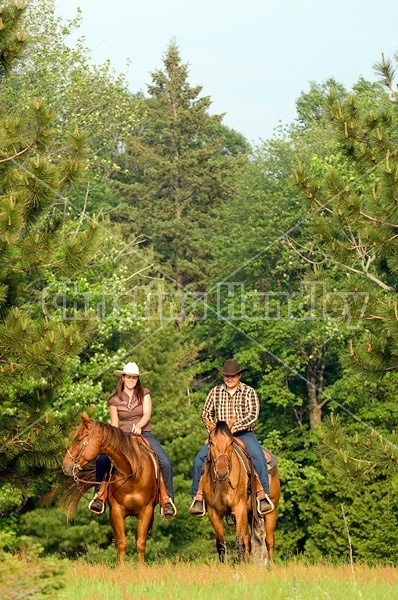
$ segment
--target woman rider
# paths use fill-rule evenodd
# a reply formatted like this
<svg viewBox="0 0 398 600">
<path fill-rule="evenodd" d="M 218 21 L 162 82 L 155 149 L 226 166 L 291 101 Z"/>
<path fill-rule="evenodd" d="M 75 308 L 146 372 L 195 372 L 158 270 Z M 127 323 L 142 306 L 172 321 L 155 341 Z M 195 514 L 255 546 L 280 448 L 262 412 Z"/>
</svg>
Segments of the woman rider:
<svg viewBox="0 0 398 600">
<path fill-rule="evenodd" d="M 151 448 L 157 456 L 169 499 L 162 507 L 162 513 L 165 518 L 172 518 L 178 513 L 174 504 L 173 473 L 171 460 L 152 432 L 150 420 L 152 409 L 152 402 L 149 389 L 141 386 L 140 378 L 147 373 L 140 373 L 138 364 L 129 362 L 122 371 L 115 369 L 114 374 L 120 377 L 115 391 L 108 400 L 110 410 L 111 424 L 116 427 L 120 427 L 125 433 L 140 436 L 149 441 Z M 110 460 L 106 455 L 101 455 L 97 458 L 96 467 L 96 482 L 102 482 L 110 465 Z M 97 483 L 95 487 L 95 494 L 89 505 L 89 510 L 95 514 L 102 514 L 105 509 L 105 505 L 99 494 L 101 484 Z"/>
</svg>

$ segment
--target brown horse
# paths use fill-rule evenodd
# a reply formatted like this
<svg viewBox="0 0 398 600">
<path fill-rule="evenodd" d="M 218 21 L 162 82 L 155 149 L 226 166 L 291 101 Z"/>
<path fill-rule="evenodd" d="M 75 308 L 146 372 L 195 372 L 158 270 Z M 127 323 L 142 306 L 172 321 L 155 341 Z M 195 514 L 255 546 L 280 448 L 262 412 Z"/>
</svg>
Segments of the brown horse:
<svg viewBox="0 0 398 600">
<path fill-rule="evenodd" d="M 132 515 L 137 517 L 136 547 L 138 555 L 139 563 L 143 563 L 146 546 L 147 535 L 153 523 L 154 515 L 154 508 L 158 499 L 158 488 L 155 463 L 145 445 L 138 442 L 135 436 L 129 436 L 118 428 L 89 418 L 84 412 L 81 417 L 82 423 L 75 432 L 73 441 L 62 463 L 63 472 L 67 475 L 72 475 L 77 481 L 79 472 L 88 463 L 95 459 L 100 453 L 108 456 L 114 466 L 108 490 L 109 516 L 114 535 L 118 564 L 124 564 L 127 541 L 125 533 L 125 518 Z M 80 492 L 76 499 L 71 499 L 70 503 L 76 505 L 84 492 Z M 91 487 L 92 482 L 85 486 Z"/>
<path fill-rule="evenodd" d="M 205 422 L 209 430 L 209 457 L 205 464 L 203 479 L 203 494 L 209 518 L 215 531 L 216 537 L 216 545 L 220 560 L 224 563 L 226 548 L 223 521 L 224 517 L 231 514 L 234 516 L 236 533 L 235 549 L 239 561 L 248 560 L 250 556 L 257 564 L 267 565 L 272 561 L 275 543 L 274 532 L 277 520 L 276 509 L 278 505 L 280 496 L 280 483 L 276 464 L 269 472 L 270 486 L 270 498 L 274 505 L 274 510 L 263 517 L 257 513 L 255 484 L 254 477 L 248 475 L 246 466 L 237 451 L 233 436 L 230 430 L 236 419 L 227 424 L 221 420 L 215 425 L 209 421 Z M 251 529 L 251 539 L 249 533 L 249 525 Z"/>
</svg>

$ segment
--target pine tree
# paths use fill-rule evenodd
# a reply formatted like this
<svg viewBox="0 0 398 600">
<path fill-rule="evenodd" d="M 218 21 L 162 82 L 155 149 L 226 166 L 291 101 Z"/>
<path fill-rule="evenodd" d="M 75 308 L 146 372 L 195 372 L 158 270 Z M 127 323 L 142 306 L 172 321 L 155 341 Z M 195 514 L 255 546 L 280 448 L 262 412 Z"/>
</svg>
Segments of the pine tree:
<svg viewBox="0 0 398 600">
<path fill-rule="evenodd" d="M 351 333 L 347 351 L 339 357 L 344 368 L 342 375 L 331 388 L 331 395 L 340 401 L 338 409 L 344 407 L 350 415 L 346 425 L 341 419 L 331 417 L 322 424 L 320 453 L 333 464 L 345 489 L 352 481 L 357 487 L 352 494 L 362 494 L 360 485 L 373 483 L 382 478 L 391 490 L 396 484 L 395 392 L 398 363 L 398 327 L 396 293 L 397 254 L 396 233 L 398 226 L 397 198 L 398 162 L 395 150 L 398 131 L 397 96 L 392 88 L 392 62 L 383 60 L 378 68 L 390 93 L 386 93 L 381 84 L 372 84 L 360 79 L 349 96 L 341 97 L 332 89 L 323 101 L 329 115 L 331 142 L 336 150 L 327 163 L 316 158 L 302 161 L 296 172 L 296 180 L 307 200 L 312 231 L 311 241 L 323 255 L 323 265 L 317 270 L 316 277 L 330 288 L 333 284 L 330 273 L 338 274 L 340 295 L 344 298 L 344 313 L 349 315 L 357 326 Z M 368 389 L 373 384 L 378 391 L 371 394 Z"/>
<path fill-rule="evenodd" d="M 396 275 L 398 268 L 396 234 L 398 226 L 397 196 L 398 182 L 398 158 L 395 151 L 398 129 L 396 96 L 388 97 L 380 86 L 360 81 L 352 95 L 342 100 L 332 91 L 328 98 L 328 110 L 333 130 L 334 143 L 338 145 L 335 160 L 321 166 L 319 162 L 300 164 L 295 176 L 309 203 L 311 222 L 314 226 L 314 240 L 323 253 L 329 269 L 331 264 L 337 266 L 345 276 L 345 293 L 351 314 L 362 323 L 362 335 L 353 337 L 350 347 L 350 362 L 360 370 L 377 376 L 398 368 L 398 327 L 396 293 Z M 327 268 L 317 275 L 327 280 Z M 357 300 L 366 297 L 366 304 Z"/>
<path fill-rule="evenodd" d="M 0 418 L 0 468 L 6 477 L 30 473 L 49 465 L 56 466 L 60 460 L 57 454 L 61 424 L 56 422 L 50 410 L 56 403 L 57 387 L 71 368 L 76 356 L 86 344 L 85 324 L 66 312 L 63 320 L 53 319 L 52 310 L 54 303 L 62 300 L 51 295 L 48 288 L 49 282 L 68 280 L 87 263 L 97 243 L 97 228 L 95 222 L 77 225 L 65 209 L 66 194 L 81 177 L 86 153 L 84 139 L 77 129 L 70 133 L 68 143 L 57 153 L 52 152 L 55 117 L 41 99 L 32 99 L 31 108 L 23 118 L 13 118 L 0 90 L 0 391 L 1 413 Z M 20 3 L 7 2 L 1 7 L 2 23 L 0 30 L 0 61 L 3 77 L 14 68 L 25 46 L 25 37 L 22 21 L 23 9 Z"/>
</svg>

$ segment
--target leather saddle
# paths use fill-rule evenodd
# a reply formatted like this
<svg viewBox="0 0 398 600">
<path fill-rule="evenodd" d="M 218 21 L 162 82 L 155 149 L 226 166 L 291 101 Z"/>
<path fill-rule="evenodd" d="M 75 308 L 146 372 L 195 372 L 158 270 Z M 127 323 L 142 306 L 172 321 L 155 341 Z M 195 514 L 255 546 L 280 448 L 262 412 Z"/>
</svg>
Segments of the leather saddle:
<svg viewBox="0 0 398 600">
<path fill-rule="evenodd" d="M 251 460 L 248 456 L 244 442 L 238 438 L 234 438 L 234 447 L 238 455 L 241 459 L 245 466 L 246 471 L 250 474 L 250 466 Z M 265 458 L 267 463 L 268 471 L 271 471 L 273 467 L 277 466 L 277 459 L 269 450 L 264 447 L 262 447 Z"/>
</svg>

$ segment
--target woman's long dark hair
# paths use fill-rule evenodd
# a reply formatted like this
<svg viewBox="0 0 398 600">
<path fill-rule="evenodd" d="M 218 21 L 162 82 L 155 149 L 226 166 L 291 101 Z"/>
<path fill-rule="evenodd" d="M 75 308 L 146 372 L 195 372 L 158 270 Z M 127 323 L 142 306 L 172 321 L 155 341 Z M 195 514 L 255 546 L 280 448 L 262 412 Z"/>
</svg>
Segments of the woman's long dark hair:
<svg viewBox="0 0 398 600">
<path fill-rule="evenodd" d="M 137 382 L 134 389 L 134 392 L 138 400 L 139 404 L 142 404 L 144 396 L 144 391 L 141 384 L 140 379 L 138 376 Z M 123 376 L 121 376 L 115 390 L 110 397 L 109 400 L 113 397 L 116 396 L 120 399 L 122 399 L 121 395 L 123 390 L 124 390 L 124 383 Z"/>
</svg>

